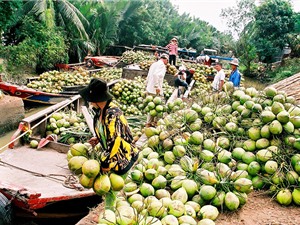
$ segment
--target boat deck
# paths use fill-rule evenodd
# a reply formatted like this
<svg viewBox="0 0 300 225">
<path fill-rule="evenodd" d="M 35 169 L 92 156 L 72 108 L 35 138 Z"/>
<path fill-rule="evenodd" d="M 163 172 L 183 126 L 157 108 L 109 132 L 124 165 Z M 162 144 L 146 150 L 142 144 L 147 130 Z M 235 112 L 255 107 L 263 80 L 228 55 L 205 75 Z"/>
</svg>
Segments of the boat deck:
<svg viewBox="0 0 300 225">
<path fill-rule="evenodd" d="M 0 154 L 0 191 L 9 197 L 16 195 L 16 204 L 20 204 L 22 208 L 27 208 L 31 210 L 41 208 L 49 203 L 58 201 L 85 197 L 95 195 L 94 190 L 83 189 L 79 183 L 75 183 L 70 189 L 63 184 L 69 184 L 67 178 L 74 178 L 68 168 L 67 163 L 66 154 L 57 152 L 57 151 L 45 147 L 40 150 L 33 149 L 26 146 L 22 146 L 14 149 L 8 149 Z M 81 188 L 84 190 L 79 190 Z"/>
</svg>

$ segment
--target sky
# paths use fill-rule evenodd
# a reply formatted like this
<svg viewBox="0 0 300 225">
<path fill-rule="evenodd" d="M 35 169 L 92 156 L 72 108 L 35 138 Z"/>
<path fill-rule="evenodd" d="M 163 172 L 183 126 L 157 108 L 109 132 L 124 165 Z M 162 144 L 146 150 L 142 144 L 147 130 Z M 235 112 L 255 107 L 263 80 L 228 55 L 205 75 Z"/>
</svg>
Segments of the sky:
<svg viewBox="0 0 300 225">
<path fill-rule="evenodd" d="M 180 14 L 181 14 L 185 12 L 202 20 L 207 22 L 218 29 L 219 31 L 223 31 L 227 30 L 226 21 L 224 20 L 220 17 L 221 11 L 223 8 L 234 7 L 237 5 L 235 0 L 171 0 L 172 4 L 176 6 L 178 6 L 178 10 Z M 300 12 L 300 0 L 291 0 L 293 8 L 295 12 Z"/>
</svg>

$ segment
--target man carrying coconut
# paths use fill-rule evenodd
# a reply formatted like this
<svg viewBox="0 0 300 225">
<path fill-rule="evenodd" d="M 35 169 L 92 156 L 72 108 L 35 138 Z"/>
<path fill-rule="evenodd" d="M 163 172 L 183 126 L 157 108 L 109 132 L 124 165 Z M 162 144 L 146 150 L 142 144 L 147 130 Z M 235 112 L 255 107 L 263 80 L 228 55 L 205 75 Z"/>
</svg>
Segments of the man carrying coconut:
<svg viewBox="0 0 300 225">
<path fill-rule="evenodd" d="M 222 91 L 222 88 L 224 84 L 225 76 L 224 70 L 222 68 L 222 63 L 218 62 L 217 62 L 214 67 L 217 71 L 217 73 L 214 78 L 212 85 L 213 91 L 218 92 L 218 91 Z"/>
<path fill-rule="evenodd" d="M 102 150 L 99 157 L 102 172 L 107 172 L 112 170 L 115 173 L 121 175 L 125 174 L 132 166 L 137 159 L 139 151 L 133 144 L 133 138 L 127 121 L 122 112 L 112 101 L 113 96 L 109 92 L 106 82 L 100 79 L 94 78 L 90 82 L 88 86 L 79 91 L 79 93 L 85 100 L 91 104 L 95 110 L 96 113 L 94 117 L 94 129 L 97 136 L 90 139 L 89 142 L 93 147 L 99 143 Z"/>
<path fill-rule="evenodd" d="M 150 66 L 146 82 L 146 89 L 147 95 L 156 96 L 161 95 L 159 96 L 163 96 L 163 83 L 164 77 L 166 73 L 166 66 L 168 62 L 169 58 L 167 54 L 163 54 L 159 57 L 161 59 L 154 63 Z M 148 113 L 146 127 L 152 126 L 155 121 L 155 118 L 149 114 Z"/>
<path fill-rule="evenodd" d="M 237 68 L 239 66 L 239 62 L 236 58 L 232 60 L 229 64 L 231 65 L 231 70 L 232 68 L 231 74 L 229 80 L 230 81 L 233 83 L 234 87 L 239 87 L 240 85 L 241 76 Z"/>
</svg>

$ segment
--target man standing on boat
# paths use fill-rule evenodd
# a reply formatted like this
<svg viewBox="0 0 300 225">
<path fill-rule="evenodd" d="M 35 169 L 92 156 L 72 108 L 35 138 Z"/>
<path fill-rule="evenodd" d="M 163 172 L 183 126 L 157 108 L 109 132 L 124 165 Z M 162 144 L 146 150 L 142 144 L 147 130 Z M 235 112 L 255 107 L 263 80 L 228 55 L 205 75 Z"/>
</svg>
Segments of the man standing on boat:
<svg viewBox="0 0 300 225">
<path fill-rule="evenodd" d="M 96 112 L 94 119 L 94 129 L 97 136 L 90 139 L 89 142 L 93 147 L 97 144 L 100 143 L 102 151 L 99 158 L 102 172 L 107 172 L 111 170 L 117 174 L 122 175 L 126 173 L 132 166 L 137 159 L 139 151 L 133 144 L 133 138 L 127 121 L 122 112 L 112 101 L 113 96 L 109 92 L 107 83 L 101 79 L 93 78 L 87 87 L 79 91 L 79 94 L 88 102 L 92 105 Z"/>
<path fill-rule="evenodd" d="M 168 62 L 169 58 L 167 54 L 163 54 L 160 56 L 160 60 L 159 60 L 151 65 L 147 76 L 146 85 L 146 89 L 147 95 L 156 96 L 163 96 L 163 82 L 166 72 L 166 66 Z M 155 124 L 152 123 L 155 123 L 155 118 L 153 117 L 149 114 L 147 118 L 147 122 L 146 127 L 148 127 Z"/>
<path fill-rule="evenodd" d="M 216 92 L 222 91 L 222 89 L 225 79 L 225 74 L 223 69 L 222 68 L 222 64 L 219 62 L 218 61 L 215 65 L 215 69 L 217 70 L 217 73 L 214 78 L 212 85 L 213 91 Z"/>
<path fill-rule="evenodd" d="M 236 59 L 234 59 L 229 63 L 231 66 L 231 70 L 232 68 L 231 74 L 229 80 L 230 81 L 233 83 L 234 87 L 239 87 L 240 85 L 241 76 L 238 70 L 239 63 L 238 59 L 234 58 Z"/>
</svg>

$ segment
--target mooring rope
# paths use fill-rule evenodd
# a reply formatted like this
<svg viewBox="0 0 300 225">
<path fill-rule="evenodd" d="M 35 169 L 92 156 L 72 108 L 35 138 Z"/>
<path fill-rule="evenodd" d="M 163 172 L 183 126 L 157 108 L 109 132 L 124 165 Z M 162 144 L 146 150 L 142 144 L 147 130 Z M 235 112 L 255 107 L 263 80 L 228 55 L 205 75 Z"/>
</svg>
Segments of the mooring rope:
<svg viewBox="0 0 300 225">
<path fill-rule="evenodd" d="M 84 189 L 79 183 L 77 177 L 72 174 L 67 175 L 57 174 L 44 174 L 36 172 L 26 169 L 19 167 L 3 161 L 2 162 L 0 158 L 0 166 L 2 163 L 2 166 L 9 166 L 19 170 L 27 172 L 33 174 L 34 176 L 48 178 L 52 179 L 58 182 L 62 183 L 63 186 L 68 188 L 75 189 L 79 191 L 83 191 Z M 66 179 L 60 179 L 57 177 L 63 177 Z"/>
</svg>

